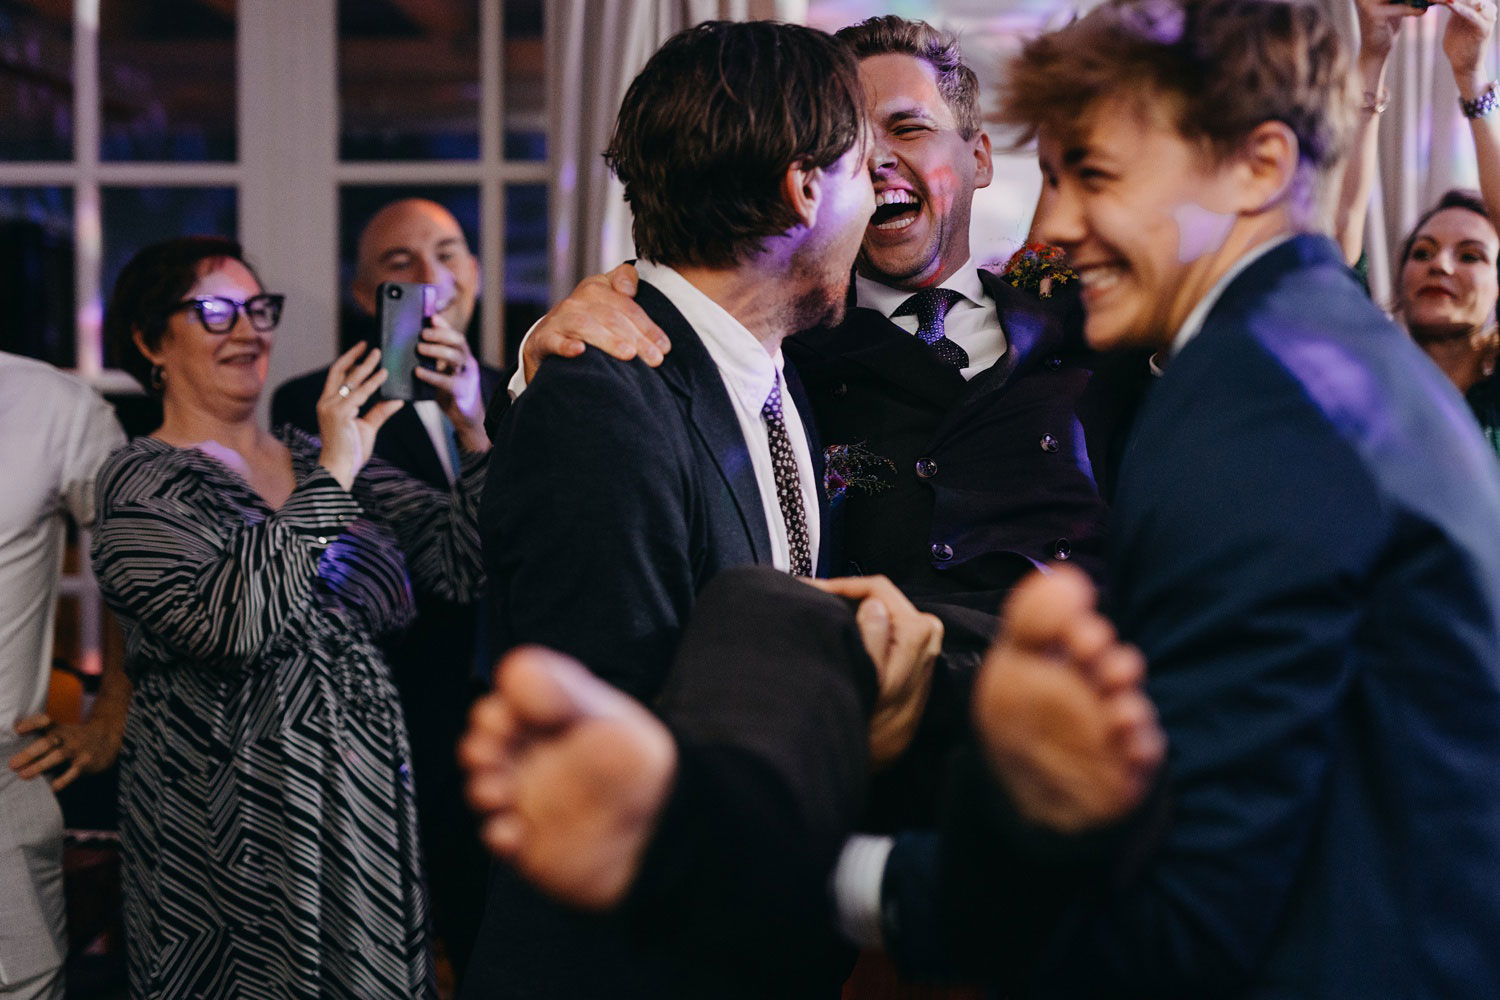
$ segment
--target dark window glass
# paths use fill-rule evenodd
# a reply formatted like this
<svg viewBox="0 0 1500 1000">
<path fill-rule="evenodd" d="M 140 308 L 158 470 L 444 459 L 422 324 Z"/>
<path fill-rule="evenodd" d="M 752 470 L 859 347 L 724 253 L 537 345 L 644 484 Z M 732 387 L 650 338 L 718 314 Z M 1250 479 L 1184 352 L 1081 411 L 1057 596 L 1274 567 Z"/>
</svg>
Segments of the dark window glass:
<svg viewBox="0 0 1500 1000">
<path fill-rule="evenodd" d="M 545 54 L 543 27 L 543 0 L 507 0 L 504 6 L 503 52 L 504 158 L 515 160 L 545 160 L 547 156 L 546 133 L 547 128 Z"/>
<path fill-rule="evenodd" d="M 46 160 L 71 159 L 73 151 L 72 27 L 70 5 L 28 3 L 0 0 L 0 124 L 0 160 Z"/>
<path fill-rule="evenodd" d="M 477 159 L 479 155 L 479 0 L 427 0 L 421 4 L 388 0 L 340 0 L 338 7 L 338 64 L 340 107 L 340 156 L 346 160 L 422 160 Z"/>
<path fill-rule="evenodd" d="M 0 322 L 0 350 L 44 360 L 64 368 L 76 365 L 73 199 L 71 188 L 0 188 L 0 302 L 4 318 Z"/>
<path fill-rule="evenodd" d="M 123 267 L 138 250 L 154 242 L 183 235 L 211 235 L 237 238 L 237 191 L 232 188 L 169 187 L 165 188 L 105 187 L 102 191 L 103 262 L 101 293 L 106 302 L 115 281 Z M 246 247 L 246 255 L 253 264 L 259 254 L 272 254 L 273 248 Z M 106 367 L 120 367 L 106 344 Z"/>
<path fill-rule="evenodd" d="M 137 3 L 100 3 L 99 74 L 102 119 L 101 158 L 107 161 L 233 161 L 236 157 L 236 98 L 237 78 L 235 0 L 216 0 L 212 3 L 183 3 L 176 0 L 143 0 Z"/>
<path fill-rule="evenodd" d="M 462 229 L 471 252 L 478 254 L 480 230 L 480 195 L 477 187 L 470 185 L 433 185 L 369 186 L 349 185 L 341 188 L 339 201 L 341 324 L 340 343 L 345 347 L 352 345 L 369 323 L 353 299 L 351 290 L 356 273 L 359 237 L 368 221 L 382 206 L 404 198 L 425 198 L 443 205 L 455 218 Z M 479 338 L 481 306 L 477 303 L 466 334 L 475 353 L 479 354 Z"/>
<path fill-rule="evenodd" d="M 505 193 L 506 213 L 503 339 L 507 365 L 514 365 L 519 342 L 531 325 L 546 312 L 550 304 L 548 257 L 548 241 L 549 235 L 547 186 L 538 184 L 508 185 Z"/>
</svg>

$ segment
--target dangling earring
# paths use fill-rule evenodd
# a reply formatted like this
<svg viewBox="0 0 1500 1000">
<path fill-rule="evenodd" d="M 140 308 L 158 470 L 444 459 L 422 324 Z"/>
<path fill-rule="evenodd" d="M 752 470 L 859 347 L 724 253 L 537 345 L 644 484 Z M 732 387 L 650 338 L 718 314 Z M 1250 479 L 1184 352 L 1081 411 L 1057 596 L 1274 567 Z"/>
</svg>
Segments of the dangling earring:
<svg viewBox="0 0 1500 1000">
<path fill-rule="evenodd" d="M 164 391 L 165 377 L 164 369 L 158 365 L 151 365 L 149 380 L 151 387 L 156 393 L 160 394 Z"/>
</svg>

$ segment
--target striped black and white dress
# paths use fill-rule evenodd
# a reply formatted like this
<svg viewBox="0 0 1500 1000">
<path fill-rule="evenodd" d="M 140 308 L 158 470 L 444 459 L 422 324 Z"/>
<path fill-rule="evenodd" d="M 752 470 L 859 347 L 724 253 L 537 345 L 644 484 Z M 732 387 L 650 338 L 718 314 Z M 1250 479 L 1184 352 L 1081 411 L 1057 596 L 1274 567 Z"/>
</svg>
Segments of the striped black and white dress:
<svg viewBox="0 0 1500 1000">
<path fill-rule="evenodd" d="M 200 451 L 141 437 L 112 457 L 99 476 L 99 516 L 91 556 L 102 590 L 125 629 L 127 669 L 135 686 L 120 758 L 121 822 L 130 983 L 133 997 L 338 998 L 427 997 L 434 990 L 407 734 L 376 637 L 408 624 L 413 614 L 411 582 L 456 600 L 472 600 L 483 582 L 476 516 L 486 459 L 466 453 L 453 494 L 443 493 L 373 459 L 348 493 L 317 462 L 317 442 L 295 430 L 282 429 L 299 485 L 275 512 L 231 469 Z M 467 669 L 467 664 L 433 664 L 433 669 Z"/>
</svg>

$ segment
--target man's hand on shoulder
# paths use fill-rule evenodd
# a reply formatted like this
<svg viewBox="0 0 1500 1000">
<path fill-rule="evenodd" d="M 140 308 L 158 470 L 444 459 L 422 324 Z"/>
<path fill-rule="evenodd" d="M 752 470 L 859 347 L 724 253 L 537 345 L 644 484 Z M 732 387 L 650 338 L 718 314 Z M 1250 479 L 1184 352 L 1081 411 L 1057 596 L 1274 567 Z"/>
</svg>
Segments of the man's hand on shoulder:
<svg viewBox="0 0 1500 1000">
<path fill-rule="evenodd" d="M 634 300 L 638 285 L 638 276 L 634 267 L 626 262 L 606 274 L 587 277 L 568 296 L 545 315 L 527 336 L 522 346 L 522 368 L 525 380 L 530 383 L 543 359 L 549 356 L 576 357 L 591 345 L 620 360 L 629 360 L 639 357 L 652 367 L 658 366 L 672 346 L 667 337 Z"/>
</svg>

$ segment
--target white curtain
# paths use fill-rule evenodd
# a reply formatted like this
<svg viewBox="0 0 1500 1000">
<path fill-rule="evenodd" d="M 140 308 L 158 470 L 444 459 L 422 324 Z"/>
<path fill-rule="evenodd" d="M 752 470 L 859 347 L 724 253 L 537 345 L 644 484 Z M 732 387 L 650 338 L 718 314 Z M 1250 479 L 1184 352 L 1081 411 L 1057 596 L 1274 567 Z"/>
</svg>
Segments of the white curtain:
<svg viewBox="0 0 1500 1000">
<path fill-rule="evenodd" d="M 581 278 L 607 269 L 633 256 L 629 212 L 620 187 L 601 158 L 626 88 L 661 43 L 681 29 L 709 19 L 805 21 L 807 0 L 547 0 L 550 139 L 553 181 L 551 290 L 554 301 L 564 297 Z"/>
</svg>

